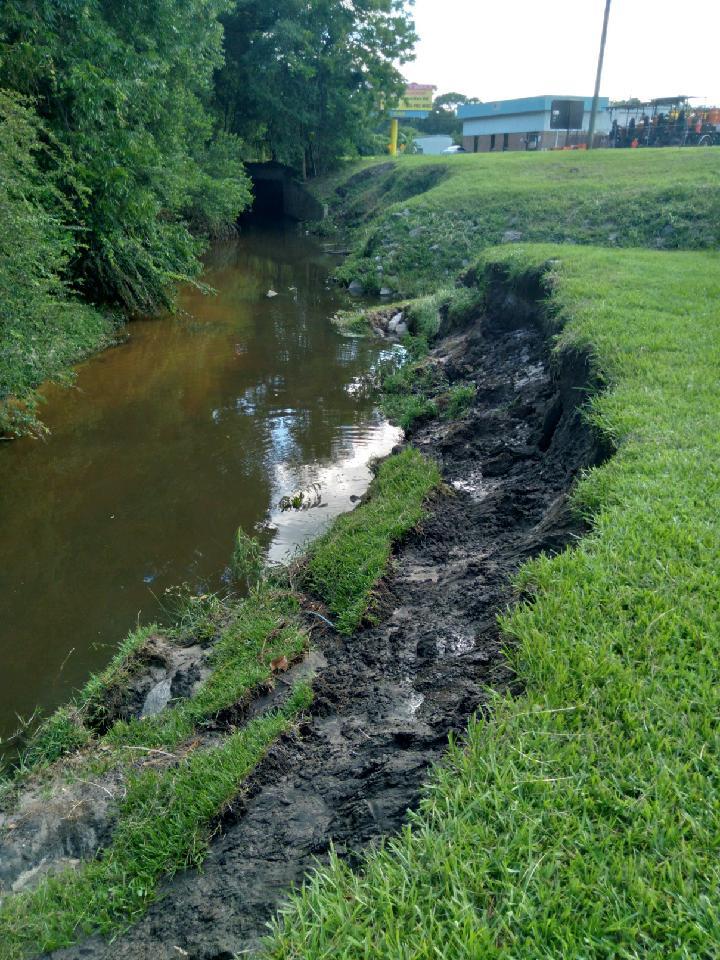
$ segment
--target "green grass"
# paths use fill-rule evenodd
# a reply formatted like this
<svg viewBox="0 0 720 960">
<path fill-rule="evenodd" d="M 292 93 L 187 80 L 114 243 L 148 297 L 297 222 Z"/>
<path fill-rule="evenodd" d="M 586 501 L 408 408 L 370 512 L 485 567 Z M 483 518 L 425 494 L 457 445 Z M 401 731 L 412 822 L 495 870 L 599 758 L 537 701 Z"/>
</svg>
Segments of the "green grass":
<svg viewBox="0 0 720 960">
<path fill-rule="evenodd" d="M 438 408 L 434 396 L 447 385 L 444 375 L 433 364 L 423 359 L 415 361 L 409 359 L 398 367 L 394 367 L 381 377 L 380 386 L 381 393 L 380 404 L 383 414 L 393 423 L 407 431 L 418 421 L 434 419 L 438 414 Z"/>
<path fill-rule="evenodd" d="M 0 769 L 0 789 L 32 771 L 49 765 L 68 753 L 86 746 L 93 738 L 92 721 L 98 718 L 102 711 L 109 690 L 123 685 L 127 678 L 134 659 L 149 637 L 157 631 L 156 625 L 152 624 L 131 632 L 120 645 L 109 665 L 100 673 L 92 676 L 70 703 L 58 709 L 39 726 L 23 751 L 16 769 L 7 771 Z"/>
<path fill-rule="evenodd" d="M 593 522 L 592 534 L 556 558 L 541 557 L 524 568 L 518 585 L 533 599 L 512 609 L 503 620 L 525 696 L 515 700 L 495 697 L 490 718 L 471 722 L 465 744 L 454 744 L 407 828 L 354 872 L 336 861 L 305 886 L 266 950 L 273 960 L 354 960 L 371 956 L 376 960 L 559 960 L 710 960 L 720 954 L 720 471 L 720 257 L 715 254 L 538 247 L 491 250 L 485 260 L 506 267 L 513 279 L 555 261 L 547 281 L 551 327 L 559 334 L 555 350 L 588 350 L 608 389 L 593 398 L 587 414 L 617 446 L 616 457 L 581 480 L 574 500 Z"/>
<path fill-rule="evenodd" d="M 234 609 L 230 623 L 224 630 L 212 654 L 212 673 L 193 698 L 181 701 L 155 717 L 116 722 L 103 738 L 103 743 L 117 748 L 132 745 L 141 745 L 148 748 L 164 747 L 171 749 L 189 737 L 201 725 L 253 695 L 261 685 L 268 682 L 272 676 L 272 662 L 284 656 L 291 663 L 304 652 L 307 646 L 307 637 L 297 619 L 298 601 L 293 595 L 264 582 L 252 590 L 249 596 Z"/>
<path fill-rule="evenodd" d="M 8 772 L 3 787 L 8 792 L 30 773 L 47 768 L 63 757 L 77 750 L 99 744 L 106 748 L 99 756 L 89 755 L 95 775 L 118 763 L 128 764 L 128 754 L 122 752 L 126 746 L 174 749 L 204 724 L 249 698 L 272 677 L 272 662 L 284 656 L 292 663 L 307 648 L 307 637 L 297 618 L 298 599 L 291 593 L 264 580 L 243 601 L 221 603 L 217 597 L 191 598 L 184 607 L 174 631 L 180 639 L 207 639 L 209 631 L 221 633 L 211 654 L 212 673 L 193 698 L 180 700 L 154 717 L 113 722 L 107 716 L 107 704 L 113 700 L 112 691 L 124 685 L 147 639 L 159 630 L 154 624 L 130 633 L 106 670 L 90 679 L 71 704 L 61 708 L 46 720 L 31 739 L 16 770 Z M 98 733 L 107 726 L 107 733 Z"/>
<path fill-rule="evenodd" d="M 444 419 L 453 420 L 462 417 L 467 410 L 473 405 L 477 391 L 475 384 L 464 384 L 461 383 L 453 385 L 448 393 L 447 404 L 443 412 Z"/>
<path fill-rule="evenodd" d="M 139 917 L 156 896 L 158 881 L 188 867 L 201 865 L 207 849 L 210 826 L 275 740 L 290 728 L 296 717 L 312 703 L 310 688 L 303 684 L 294 691 L 284 708 L 256 719 L 230 737 L 218 748 L 193 753 L 164 773 L 147 772 L 130 781 L 112 843 L 96 860 L 42 882 L 36 891 L 9 898 L 0 908 L 0 960 L 12 960 L 65 947 L 92 933 L 109 934 Z"/>
<path fill-rule="evenodd" d="M 386 570 L 393 544 L 418 524 L 425 514 L 424 503 L 429 494 L 440 482 L 440 474 L 436 465 L 427 461 L 414 448 L 407 448 L 401 453 L 386 460 L 381 464 L 369 490 L 368 499 L 352 512 L 338 518 L 329 531 L 310 546 L 306 577 L 308 588 L 325 601 L 335 617 L 338 630 L 351 634 L 366 615 L 371 605 L 373 591 Z"/>
<path fill-rule="evenodd" d="M 361 280 L 370 292 L 387 285 L 402 297 L 428 294 L 453 281 L 458 271 L 475 260 L 486 247 L 519 237 L 522 241 L 604 245 L 615 247 L 705 248 L 720 245 L 720 156 L 713 150 L 677 149 L 634 151 L 553 152 L 537 154 L 468 155 L 443 158 L 403 157 L 395 163 L 381 162 L 352 169 L 317 188 L 329 202 L 335 229 L 351 233 L 355 250 L 338 272 L 340 280 Z"/>
</svg>

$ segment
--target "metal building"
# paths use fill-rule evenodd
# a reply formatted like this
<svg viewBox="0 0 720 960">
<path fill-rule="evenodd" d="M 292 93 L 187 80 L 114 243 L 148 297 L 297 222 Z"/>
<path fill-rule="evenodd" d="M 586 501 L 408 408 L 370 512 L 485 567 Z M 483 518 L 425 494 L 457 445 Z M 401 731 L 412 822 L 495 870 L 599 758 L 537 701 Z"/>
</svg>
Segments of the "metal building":
<svg viewBox="0 0 720 960">
<path fill-rule="evenodd" d="M 492 152 L 557 149 L 578 145 L 587 140 L 593 97 L 538 96 L 493 102 L 461 105 L 458 109 L 458 116 L 463 122 L 464 147 L 467 152 Z M 611 127 L 608 98 L 601 98 L 596 129 L 597 144 L 606 141 Z"/>
</svg>

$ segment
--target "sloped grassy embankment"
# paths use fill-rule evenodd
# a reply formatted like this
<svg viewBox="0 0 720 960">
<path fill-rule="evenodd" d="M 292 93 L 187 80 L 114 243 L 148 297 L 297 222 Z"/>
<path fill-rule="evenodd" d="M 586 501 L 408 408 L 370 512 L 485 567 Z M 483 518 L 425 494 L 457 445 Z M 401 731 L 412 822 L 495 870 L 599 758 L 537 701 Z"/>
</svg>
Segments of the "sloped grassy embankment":
<svg viewBox="0 0 720 960">
<path fill-rule="evenodd" d="M 719 782 L 720 756 L 720 473 L 720 258 L 717 254 L 616 251 L 578 247 L 532 246 L 489 250 L 482 263 L 508 270 L 510 292 L 529 273 L 545 275 L 548 318 L 558 335 L 554 351 L 587 350 L 607 388 L 592 400 L 587 414 L 618 448 L 615 458 L 586 476 L 575 491 L 575 503 L 592 523 L 592 532 L 571 551 L 529 563 L 518 584 L 530 598 L 503 618 L 525 695 L 516 700 L 496 697 L 491 719 L 471 722 L 465 744 L 453 746 L 405 831 L 353 871 L 337 860 L 308 883 L 285 915 L 266 954 L 277 960 L 327 958 L 551 958 L 711 958 L 720 953 Z"/>
<path fill-rule="evenodd" d="M 399 162 L 367 162 L 317 184 L 316 190 L 331 212 L 323 231 L 350 239 L 351 253 L 337 274 L 342 281 L 360 280 L 370 293 L 385 287 L 400 297 L 426 295 L 454 282 L 456 274 L 489 246 L 507 242 L 542 242 L 664 249 L 717 248 L 720 244 L 720 164 L 715 150 L 668 150 L 570 152 L 402 158 Z"/>
<path fill-rule="evenodd" d="M 224 604 L 212 596 L 192 602 L 168 640 L 185 646 L 191 640 L 212 642 L 212 673 L 191 700 L 179 700 L 154 718 L 109 721 L 105 709 L 111 689 L 122 686 L 142 659 L 145 642 L 159 628 L 151 627 L 132 635 L 105 674 L 92 680 L 73 704 L 55 714 L 39 731 L 25 756 L 26 767 L 4 783 L 6 811 L 13 811 L 13 793 L 30 784 L 51 791 L 85 783 L 119 794 L 110 843 L 83 866 L 43 879 L 35 889 L 6 898 L 0 908 L 0 959 L 10 960 L 70 945 L 93 933 L 109 934 L 138 918 L 156 896 L 159 882 L 184 868 L 202 863 L 215 822 L 274 742 L 291 728 L 312 702 L 312 684 L 301 680 L 274 706 L 248 718 L 245 708 L 275 685 L 275 676 L 303 658 L 310 637 L 302 613 L 303 589 L 309 588 L 338 618 L 338 629 L 351 633 L 372 608 L 372 591 L 387 565 L 393 543 L 418 524 L 424 514 L 424 500 L 439 481 L 438 469 L 409 448 L 381 464 L 365 502 L 313 544 L 300 570 L 266 575 L 245 600 Z"/>
</svg>

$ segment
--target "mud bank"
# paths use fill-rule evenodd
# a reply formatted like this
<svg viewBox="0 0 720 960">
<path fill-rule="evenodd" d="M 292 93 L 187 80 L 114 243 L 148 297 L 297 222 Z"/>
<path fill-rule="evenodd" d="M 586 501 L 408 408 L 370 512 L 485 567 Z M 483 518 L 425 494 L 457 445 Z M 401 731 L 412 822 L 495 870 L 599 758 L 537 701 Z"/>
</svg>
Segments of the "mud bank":
<svg viewBox="0 0 720 960">
<path fill-rule="evenodd" d="M 312 718 L 297 732 L 274 746 L 221 824 L 202 873 L 187 872 L 164 886 L 161 898 L 139 924 L 111 944 L 97 938 L 51 955 L 55 958 L 126 958 L 136 960 L 188 956 L 196 960 L 220 960 L 256 950 L 269 922 L 292 888 L 331 848 L 351 861 L 368 845 L 397 830 L 418 799 L 429 765 L 441 758 L 450 732 L 462 733 L 470 715 L 488 703 L 488 690 L 513 690 L 517 684 L 502 654 L 496 615 L 513 600 L 512 575 L 523 562 L 543 551 L 559 551 L 584 530 L 567 506 L 567 494 L 581 469 L 599 463 L 607 455 L 578 413 L 589 385 L 586 359 L 566 355 L 558 367 L 551 364 L 535 278 L 511 285 L 498 273 L 489 279 L 487 312 L 466 329 L 449 333 L 436 347 L 430 360 L 442 366 L 450 382 L 473 382 L 477 389 L 474 405 L 459 422 L 431 421 L 414 431 L 411 442 L 440 463 L 447 488 L 435 498 L 428 521 L 400 547 L 382 589 L 381 622 L 345 639 L 328 628 L 313 631 L 318 667 Z"/>
</svg>

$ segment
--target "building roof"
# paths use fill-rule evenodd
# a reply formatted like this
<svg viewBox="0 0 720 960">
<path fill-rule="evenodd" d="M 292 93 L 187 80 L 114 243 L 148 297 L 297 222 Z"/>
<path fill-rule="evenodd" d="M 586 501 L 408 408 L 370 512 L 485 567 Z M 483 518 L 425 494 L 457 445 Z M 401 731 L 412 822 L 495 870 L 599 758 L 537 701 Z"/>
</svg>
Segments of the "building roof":
<svg viewBox="0 0 720 960">
<path fill-rule="evenodd" d="M 482 103 L 461 105 L 458 109 L 457 114 L 458 118 L 463 120 L 478 119 L 483 119 L 496 116 L 508 116 L 529 113 L 540 113 L 549 112 L 553 101 L 558 100 L 584 101 L 586 110 L 592 109 L 593 97 L 549 95 Z M 609 105 L 609 98 L 600 98 L 599 105 L 601 110 L 607 110 Z"/>
</svg>

